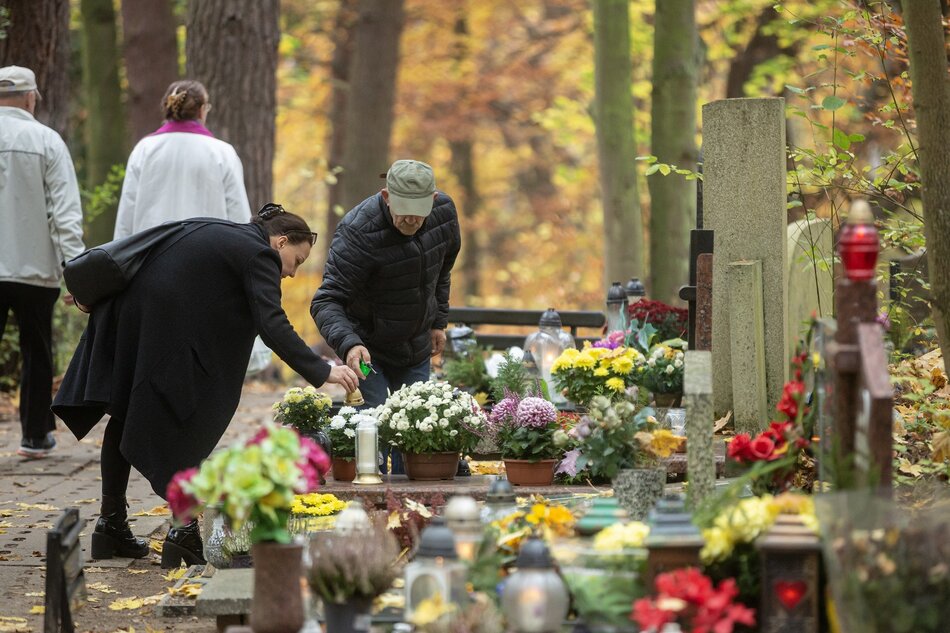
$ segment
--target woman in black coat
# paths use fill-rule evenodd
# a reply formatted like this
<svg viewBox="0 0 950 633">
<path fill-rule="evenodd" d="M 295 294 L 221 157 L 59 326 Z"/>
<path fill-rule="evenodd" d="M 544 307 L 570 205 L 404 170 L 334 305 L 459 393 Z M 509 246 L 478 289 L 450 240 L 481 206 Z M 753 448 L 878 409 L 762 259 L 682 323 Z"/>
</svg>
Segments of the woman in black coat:
<svg viewBox="0 0 950 633">
<path fill-rule="evenodd" d="M 281 278 L 293 275 L 309 254 L 316 236 L 302 219 L 275 205 L 266 205 L 250 224 L 211 223 L 196 229 L 147 261 L 122 293 L 95 306 L 52 407 L 78 439 L 82 439 L 106 414 L 110 415 L 102 445 L 102 508 L 92 539 L 92 558 L 143 557 L 149 552 L 144 540 L 135 538 L 128 526 L 125 495 L 132 465 L 145 476 L 158 496 L 165 497 L 166 486 L 175 472 L 198 465 L 216 446 L 237 408 L 254 338 L 258 333 L 267 345 L 310 384 L 336 383 L 351 391 L 359 384 L 355 372 L 345 366 L 331 366 L 319 358 L 294 331 L 281 305 Z M 186 526 L 170 530 L 163 547 L 163 567 L 204 562 L 196 520 Z"/>
</svg>

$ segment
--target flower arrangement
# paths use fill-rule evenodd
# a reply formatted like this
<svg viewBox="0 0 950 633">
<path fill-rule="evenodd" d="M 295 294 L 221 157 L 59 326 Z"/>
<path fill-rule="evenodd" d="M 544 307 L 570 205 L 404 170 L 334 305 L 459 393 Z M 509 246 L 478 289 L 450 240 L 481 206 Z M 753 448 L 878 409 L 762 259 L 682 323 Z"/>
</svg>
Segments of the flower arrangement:
<svg viewBox="0 0 950 633">
<path fill-rule="evenodd" d="M 649 325 L 659 340 L 666 340 L 685 337 L 687 332 L 688 318 L 688 310 L 684 308 L 678 308 L 657 300 L 642 299 L 628 307 L 628 316 L 633 330 Z"/>
<path fill-rule="evenodd" d="M 555 442 L 554 435 L 561 428 L 557 421 L 558 411 L 552 403 L 540 397 L 533 396 L 522 398 L 510 393 L 494 407 L 489 417 L 490 431 L 496 435 L 498 444 L 504 458 L 535 461 L 559 457 L 561 452 Z"/>
<path fill-rule="evenodd" d="M 655 582 L 657 596 L 653 598 L 643 598 L 635 601 L 630 619 L 636 621 L 641 630 L 656 633 L 669 623 L 677 623 L 685 633 L 731 633 L 737 624 L 755 626 L 755 611 L 733 601 L 739 593 L 734 580 L 727 579 L 714 586 L 712 580 L 695 568 L 688 567 L 657 575 Z"/>
<path fill-rule="evenodd" d="M 308 582 L 313 592 L 326 603 L 341 604 L 355 598 L 372 599 L 388 590 L 395 579 L 400 576 L 402 566 L 399 547 L 394 536 L 384 526 L 376 525 L 373 529 L 360 534 L 359 539 L 354 539 L 350 534 L 330 533 L 311 540 L 309 552 L 311 561 L 306 573 Z"/>
<path fill-rule="evenodd" d="M 601 530 L 593 538 L 593 550 L 600 552 L 609 552 L 643 547 L 651 529 L 647 524 L 636 521 L 613 524 Z"/>
<path fill-rule="evenodd" d="M 348 506 L 348 502 L 343 501 L 332 494 L 310 493 L 302 495 L 295 495 L 291 507 L 291 515 L 289 526 L 290 533 L 311 533 L 331 530 L 335 525 L 336 515 Z"/>
<path fill-rule="evenodd" d="M 288 427 L 266 424 L 252 439 L 215 452 L 198 467 L 179 472 L 172 478 L 167 490 L 167 499 L 176 519 L 186 523 L 207 506 L 219 506 L 233 532 L 239 530 L 247 520 L 253 525 L 250 537 L 252 542 L 275 541 L 287 544 L 291 538 L 287 526 L 295 495 L 309 493 L 318 487 L 319 477 L 329 470 L 330 461 L 327 455 L 312 441 Z"/>
<path fill-rule="evenodd" d="M 330 419 L 325 431 L 330 440 L 332 449 L 332 457 L 350 461 L 355 459 L 355 445 L 356 429 L 360 422 L 366 419 L 375 421 L 374 410 L 358 410 L 352 407 L 346 406 L 341 408 L 337 414 Z"/>
<path fill-rule="evenodd" d="M 303 387 L 292 387 L 286 391 L 282 399 L 273 404 L 274 418 L 279 423 L 291 426 L 301 433 L 308 433 L 320 430 L 327 424 L 332 401 L 328 395 L 319 392 L 312 386 Z"/>
<path fill-rule="evenodd" d="M 799 465 L 807 459 L 805 452 L 809 447 L 814 425 L 814 414 L 806 402 L 807 395 L 803 375 L 813 369 L 812 361 L 806 352 L 794 357 L 792 363 L 794 374 L 793 379 L 785 384 L 782 397 L 776 407 L 780 420 L 770 422 L 770 427 L 753 438 L 747 433 L 738 434 L 728 445 L 727 456 L 733 461 L 748 468 L 747 478 L 751 481 L 753 491 L 777 493 L 788 489 L 794 482 L 800 470 Z"/>
<path fill-rule="evenodd" d="M 426 381 L 404 387 L 392 394 L 378 410 L 378 417 L 380 432 L 384 440 L 406 453 L 413 453 L 470 451 L 478 442 L 485 429 L 487 423 L 484 413 L 471 395 L 453 388 L 450 384 L 444 382 Z"/>
<path fill-rule="evenodd" d="M 652 346 L 645 361 L 638 370 L 638 383 L 653 393 L 667 394 L 681 392 L 683 387 L 684 367 L 684 354 L 680 341 L 675 342 L 668 341 Z"/>
<path fill-rule="evenodd" d="M 588 413 L 582 418 L 573 431 L 578 445 L 574 452 L 569 453 L 562 464 L 562 470 L 571 476 L 586 468 L 592 478 L 612 479 L 621 469 L 636 468 L 649 468 L 655 466 L 661 458 L 667 457 L 679 446 L 680 440 L 668 430 L 659 428 L 652 409 L 645 408 L 638 411 L 633 403 L 628 400 L 613 402 L 604 396 L 597 396 L 591 402 Z"/>
<path fill-rule="evenodd" d="M 622 397 L 628 388 L 637 383 L 638 369 L 644 361 L 643 355 L 636 349 L 618 344 L 611 348 L 612 343 L 609 339 L 602 343 L 593 345 L 586 343 L 582 351 L 571 348 L 564 351 L 554 362 L 551 369 L 553 378 L 564 395 L 575 404 L 585 406 L 597 395 L 615 399 Z"/>
</svg>

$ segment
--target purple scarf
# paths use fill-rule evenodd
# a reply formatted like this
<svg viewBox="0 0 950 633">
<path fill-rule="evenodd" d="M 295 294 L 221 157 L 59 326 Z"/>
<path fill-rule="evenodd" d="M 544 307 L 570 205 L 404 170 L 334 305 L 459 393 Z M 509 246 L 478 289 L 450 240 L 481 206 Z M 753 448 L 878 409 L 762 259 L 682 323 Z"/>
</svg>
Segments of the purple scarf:
<svg viewBox="0 0 950 633">
<path fill-rule="evenodd" d="M 214 138 L 213 134 L 197 120 L 175 121 L 165 121 L 165 123 L 149 136 L 159 135 L 165 133 L 193 133 L 208 136 Z"/>
</svg>

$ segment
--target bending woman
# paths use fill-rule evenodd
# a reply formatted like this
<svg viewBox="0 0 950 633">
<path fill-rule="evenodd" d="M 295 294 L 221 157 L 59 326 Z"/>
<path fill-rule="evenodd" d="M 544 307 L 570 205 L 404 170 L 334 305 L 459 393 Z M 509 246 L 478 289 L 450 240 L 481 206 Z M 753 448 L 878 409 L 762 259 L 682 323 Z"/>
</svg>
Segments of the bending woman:
<svg viewBox="0 0 950 633">
<path fill-rule="evenodd" d="M 101 450 L 102 507 L 92 538 L 91 558 L 144 557 L 149 552 L 145 541 L 134 537 L 127 523 L 126 490 L 132 465 L 148 479 L 155 493 L 164 498 L 168 482 L 177 471 L 198 465 L 217 445 L 237 408 L 254 337 L 259 334 L 265 343 L 296 372 L 316 387 L 328 381 L 351 391 L 359 384 L 356 374 L 346 366 L 332 366 L 321 360 L 294 331 L 281 305 L 281 279 L 293 275 L 309 255 L 316 237 L 303 219 L 269 203 L 250 224 L 210 223 L 193 231 L 147 261 L 123 292 L 95 306 L 51 408 L 80 440 L 108 413 L 109 417 Z M 183 559 L 188 565 L 204 562 L 197 522 L 168 531 L 162 557 L 163 566 L 177 567 Z"/>
</svg>

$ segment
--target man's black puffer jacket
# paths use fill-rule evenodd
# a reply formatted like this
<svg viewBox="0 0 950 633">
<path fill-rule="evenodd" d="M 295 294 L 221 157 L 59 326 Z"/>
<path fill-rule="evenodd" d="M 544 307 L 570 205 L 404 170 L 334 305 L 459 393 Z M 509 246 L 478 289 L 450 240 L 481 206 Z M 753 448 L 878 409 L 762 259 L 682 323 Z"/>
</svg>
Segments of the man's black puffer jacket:
<svg viewBox="0 0 950 633">
<path fill-rule="evenodd" d="M 380 192 L 366 199 L 345 215 L 334 234 L 324 272 L 324 278 L 311 303 L 311 313 L 323 337 L 342 359 L 354 345 L 367 346 L 374 361 L 398 367 L 409 367 L 419 364 L 431 356 L 430 329 L 444 329 L 447 325 L 451 271 L 460 248 L 461 240 L 456 208 L 450 197 L 440 191 L 435 198 L 432 212 L 414 237 L 404 236 L 394 227 L 388 207 Z"/>
</svg>

